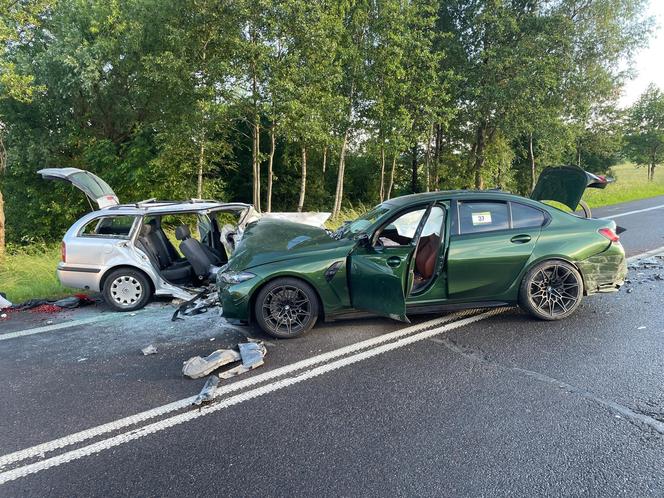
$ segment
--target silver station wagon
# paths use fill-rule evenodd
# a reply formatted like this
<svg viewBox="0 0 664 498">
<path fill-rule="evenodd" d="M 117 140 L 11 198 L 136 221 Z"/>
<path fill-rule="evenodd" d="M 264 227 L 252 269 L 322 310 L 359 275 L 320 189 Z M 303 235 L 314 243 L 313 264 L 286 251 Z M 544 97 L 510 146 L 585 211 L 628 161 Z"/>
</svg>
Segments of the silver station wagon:
<svg viewBox="0 0 664 498">
<path fill-rule="evenodd" d="M 117 311 L 131 311 L 144 307 L 153 295 L 191 299 L 213 282 L 219 268 L 227 262 L 246 226 L 264 216 L 286 218 L 320 227 L 330 214 L 323 213 L 274 213 L 261 215 L 250 204 L 192 199 L 187 201 L 159 201 L 151 199 L 131 204 L 120 204 L 118 198 L 109 185 L 96 175 L 76 168 L 47 168 L 37 172 L 44 178 L 66 181 L 83 191 L 98 209 L 82 217 L 69 228 L 62 241 L 62 256 L 57 268 L 57 275 L 63 286 L 101 292 L 106 302 Z M 197 234 L 191 235 L 192 226 Z"/>
</svg>

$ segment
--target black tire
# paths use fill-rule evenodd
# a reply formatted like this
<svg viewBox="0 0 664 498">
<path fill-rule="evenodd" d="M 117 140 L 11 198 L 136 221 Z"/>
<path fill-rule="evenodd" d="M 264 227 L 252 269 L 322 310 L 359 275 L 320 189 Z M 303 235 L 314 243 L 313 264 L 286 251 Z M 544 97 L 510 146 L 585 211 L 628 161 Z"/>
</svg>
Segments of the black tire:
<svg viewBox="0 0 664 498">
<path fill-rule="evenodd" d="M 580 305 L 583 294 L 583 281 L 581 275 L 573 265 L 561 260 L 548 260 L 538 264 L 529 270 L 522 280 L 519 293 L 519 306 L 533 316 L 543 320 L 559 320 L 570 316 Z"/>
<path fill-rule="evenodd" d="M 142 272 L 126 268 L 122 268 L 111 271 L 105 278 L 102 292 L 105 302 L 114 310 L 123 312 L 134 311 L 143 308 L 150 300 L 152 296 L 152 289 L 149 280 Z"/>
<path fill-rule="evenodd" d="M 282 338 L 293 338 L 301 336 L 312 328 L 317 321 L 319 310 L 319 303 L 317 295 L 313 288 L 307 283 L 295 278 L 279 278 L 270 282 L 261 289 L 255 299 L 254 310 L 256 321 L 262 330 L 273 337 Z"/>
</svg>

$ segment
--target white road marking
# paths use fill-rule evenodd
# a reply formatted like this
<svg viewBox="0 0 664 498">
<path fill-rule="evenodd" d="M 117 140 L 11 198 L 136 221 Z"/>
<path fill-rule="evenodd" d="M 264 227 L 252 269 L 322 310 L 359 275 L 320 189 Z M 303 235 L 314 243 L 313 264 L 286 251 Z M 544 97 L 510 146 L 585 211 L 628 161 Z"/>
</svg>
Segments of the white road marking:
<svg viewBox="0 0 664 498">
<path fill-rule="evenodd" d="M 650 211 L 664 208 L 664 204 L 643 209 L 631 211 L 623 213 L 618 213 L 618 214 L 601 217 L 598 219 L 613 219 L 631 215 Z"/>
<path fill-rule="evenodd" d="M 628 257 L 627 260 L 629 262 L 633 262 L 631 261 L 642 259 L 650 256 L 657 255 L 661 253 L 664 253 L 664 246 L 648 251 L 635 255 Z"/>
<path fill-rule="evenodd" d="M 397 341 L 382 345 L 317 367 L 295 376 L 286 378 L 233 396 L 218 403 L 170 417 L 137 429 L 126 432 L 92 444 L 37 462 L 0 473 L 0 485 L 8 482 L 100 452 L 166 429 L 204 416 L 258 397 L 290 386 L 321 375 L 397 349 L 435 336 L 440 334 L 491 317 L 506 310 L 499 308 L 450 323 L 446 325 L 398 339 Z"/>
<path fill-rule="evenodd" d="M 441 317 L 385 334 L 318 355 L 235 382 L 221 387 L 217 391 L 215 397 L 217 397 L 291 373 L 387 342 L 404 337 L 410 334 L 438 326 L 479 312 L 479 310 L 467 310 Z M 45 453 L 59 449 L 105 434 L 112 432 L 191 406 L 196 397 L 195 395 L 159 407 L 91 428 L 28 448 L 11 453 L 0 457 L 0 468 L 12 463 L 39 456 Z"/>
<path fill-rule="evenodd" d="M 0 334 L 0 341 L 53 331 L 87 324 L 108 319 L 113 317 L 118 318 L 117 313 L 107 313 L 109 314 L 96 315 L 92 317 L 75 320 L 49 325 L 16 331 L 4 334 Z"/>
</svg>

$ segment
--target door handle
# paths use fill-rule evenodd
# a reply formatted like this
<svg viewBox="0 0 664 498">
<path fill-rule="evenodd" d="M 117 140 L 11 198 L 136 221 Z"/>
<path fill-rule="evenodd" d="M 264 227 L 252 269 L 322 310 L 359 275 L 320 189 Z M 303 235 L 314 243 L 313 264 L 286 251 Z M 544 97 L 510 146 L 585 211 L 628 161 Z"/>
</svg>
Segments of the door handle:
<svg viewBox="0 0 664 498">
<path fill-rule="evenodd" d="M 402 260 L 401 257 L 396 256 L 392 256 L 387 259 L 387 262 L 388 266 L 395 268 L 399 266 L 400 266 Z"/>
<path fill-rule="evenodd" d="M 530 241 L 532 237 L 526 234 L 521 234 L 523 235 L 516 235 L 509 240 L 513 243 L 526 243 Z"/>
</svg>

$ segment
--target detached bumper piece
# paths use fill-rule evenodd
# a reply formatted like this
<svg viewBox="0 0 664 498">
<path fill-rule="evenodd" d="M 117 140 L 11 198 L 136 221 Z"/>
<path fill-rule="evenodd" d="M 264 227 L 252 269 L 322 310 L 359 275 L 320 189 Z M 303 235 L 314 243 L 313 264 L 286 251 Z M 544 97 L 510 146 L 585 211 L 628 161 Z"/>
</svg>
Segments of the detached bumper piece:
<svg viewBox="0 0 664 498">
<path fill-rule="evenodd" d="M 208 377 L 206 383 L 194 402 L 195 406 L 213 400 L 220 380 L 233 377 L 262 366 L 267 351 L 262 341 L 249 339 L 249 342 L 238 344 L 239 352 L 233 349 L 218 349 L 206 357 L 195 356 L 184 362 L 183 369 L 183 374 L 188 377 L 196 379 L 207 375 L 225 365 L 242 361 L 237 366 Z"/>
<path fill-rule="evenodd" d="M 584 281 L 585 293 L 589 295 L 597 293 L 601 293 L 616 292 L 624 284 L 627 273 L 627 266 L 623 250 L 612 246 L 604 252 L 577 263 L 577 265 L 581 271 Z"/>
</svg>

